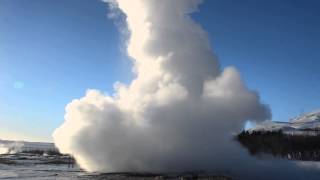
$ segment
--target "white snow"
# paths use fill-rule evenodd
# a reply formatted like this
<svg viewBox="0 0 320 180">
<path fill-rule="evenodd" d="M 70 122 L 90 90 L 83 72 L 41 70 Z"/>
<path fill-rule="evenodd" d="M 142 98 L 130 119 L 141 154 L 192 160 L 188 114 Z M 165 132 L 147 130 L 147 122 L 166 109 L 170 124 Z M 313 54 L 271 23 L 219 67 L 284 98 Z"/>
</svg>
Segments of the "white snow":
<svg viewBox="0 0 320 180">
<path fill-rule="evenodd" d="M 320 110 L 316 111 L 315 111 L 308 113 L 304 113 L 306 114 L 301 115 L 290 120 L 291 123 L 305 123 L 312 122 L 312 123 L 316 122 L 320 122 Z"/>
<path fill-rule="evenodd" d="M 299 134 L 316 135 L 320 134 L 320 111 L 314 111 L 312 112 L 303 114 L 294 118 L 290 119 L 289 122 L 282 122 L 270 121 L 265 121 L 261 123 L 256 124 L 256 126 L 247 130 L 250 132 L 255 131 L 277 131 L 281 130 L 285 133 L 290 134 Z"/>
</svg>

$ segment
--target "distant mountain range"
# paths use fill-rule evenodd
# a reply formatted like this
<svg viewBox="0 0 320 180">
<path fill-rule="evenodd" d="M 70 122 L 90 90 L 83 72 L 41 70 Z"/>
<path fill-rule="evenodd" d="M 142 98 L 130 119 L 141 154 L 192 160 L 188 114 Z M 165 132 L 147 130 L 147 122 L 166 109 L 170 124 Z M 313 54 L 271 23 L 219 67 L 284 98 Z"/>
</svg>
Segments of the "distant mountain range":
<svg viewBox="0 0 320 180">
<path fill-rule="evenodd" d="M 263 122 L 255 125 L 254 127 L 247 130 L 249 132 L 251 132 L 256 131 L 254 132 L 263 131 L 268 131 L 272 132 L 281 130 L 284 133 L 289 134 L 293 134 L 297 135 L 301 134 L 306 135 L 319 135 L 320 133 L 320 109 L 319 111 L 309 112 L 311 113 L 306 113 L 291 119 L 287 122 L 266 121 Z"/>
<path fill-rule="evenodd" d="M 24 151 L 43 150 L 41 151 L 55 150 L 57 150 L 56 149 L 53 143 L 35 142 L 18 141 L 2 140 L 0 138 L 0 154 L 5 153 L 14 153 Z"/>
</svg>

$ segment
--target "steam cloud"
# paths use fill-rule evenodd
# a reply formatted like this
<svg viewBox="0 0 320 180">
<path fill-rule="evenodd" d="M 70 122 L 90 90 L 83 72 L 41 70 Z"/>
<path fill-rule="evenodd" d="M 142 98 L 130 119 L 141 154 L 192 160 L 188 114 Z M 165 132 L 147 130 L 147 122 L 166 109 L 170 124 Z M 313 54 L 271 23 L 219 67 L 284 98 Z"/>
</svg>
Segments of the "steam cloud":
<svg viewBox="0 0 320 180">
<path fill-rule="evenodd" d="M 10 143 L 0 143 L 0 155 L 3 154 L 14 154 L 20 152 L 21 152 L 22 148 L 24 145 L 23 143 L 19 142 L 12 142 Z"/>
<path fill-rule="evenodd" d="M 232 132 L 242 129 L 246 120 L 265 120 L 271 117 L 268 107 L 262 104 L 257 93 L 248 89 L 241 79 L 237 70 L 233 67 L 228 67 L 222 70 L 216 57 L 211 51 L 206 32 L 189 17 L 190 13 L 195 12 L 201 0 L 117 0 L 108 2 L 114 9 L 120 9 L 126 16 L 127 28 L 130 34 L 128 41 L 127 51 L 134 64 L 135 79 L 128 85 L 116 83 L 115 95 L 111 96 L 106 95 L 97 90 L 88 90 L 84 98 L 73 100 L 66 108 L 65 122 L 53 134 L 55 144 L 62 153 L 68 153 L 73 155 L 82 168 L 91 171 L 166 171 L 203 170 L 211 168 L 219 163 L 218 159 L 223 158 L 224 151 L 232 151 L 230 136 Z"/>
</svg>

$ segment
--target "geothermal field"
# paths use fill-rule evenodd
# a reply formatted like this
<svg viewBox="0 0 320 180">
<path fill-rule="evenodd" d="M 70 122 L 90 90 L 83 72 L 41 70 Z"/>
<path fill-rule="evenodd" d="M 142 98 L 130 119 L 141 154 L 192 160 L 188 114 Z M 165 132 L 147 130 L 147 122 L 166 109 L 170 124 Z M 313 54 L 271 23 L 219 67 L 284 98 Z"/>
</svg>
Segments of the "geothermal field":
<svg viewBox="0 0 320 180">
<path fill-rule="evenodd" d="M 16 179 L 39 180 L 54 180 L 58 179 L 69 180 L 87 180 L 94 179 L 92 180 L 113 179 L 143 179 L 147 180 L 158 179 L 201 179 L 224 180 L 232 179 L 230 177 L 219 175 L 219 173 L 210 173 L 202 171 L 196 172 L 163 173 L 126 172 L 100 173 L 96 172 L 89 173 L 79 167 L 73 158 L 68 155 L 63 155 L 59 153 L 52 143 L 36 143 L 24 142 L 0 141 L 0 148 L 2 152 L 0 155 L 0 179 L 9 180 Z"/>
<path fill-rule="evenodd" d="M 23 179 L 35 180 L 50 179 L 74 180 L 91 179 L 157 179 L 268 180 L 273 179 L 320 180 L 320 111 L 310 111 L 319 107 L 320 27 L 320 1 L 266 0 L 262 1 L 252 0 L 119 0 L 0 0 L 0 139 L 0 179 L 8 180 Z"/>
</svg>

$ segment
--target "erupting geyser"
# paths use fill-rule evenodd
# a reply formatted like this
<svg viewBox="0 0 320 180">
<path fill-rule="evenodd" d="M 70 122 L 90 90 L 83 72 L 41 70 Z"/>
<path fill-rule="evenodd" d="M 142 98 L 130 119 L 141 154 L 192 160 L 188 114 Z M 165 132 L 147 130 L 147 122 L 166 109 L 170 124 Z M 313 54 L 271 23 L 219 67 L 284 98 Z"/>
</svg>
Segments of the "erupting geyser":
<svg viewBox="0 0 320 180">
<path fill-rule="evenodd" d="M 249 90 L 241 79 L 236 69 L 230 66 L 222 71 L 214 54 L 212 53 L 206 33 L 188 15 L 196 10 L 202 0 L 116 0 L 107 2 L 115 9 L 120 9 L 126 16 L 127 28 L 130 34 L 127 51 L 134 64 L 135 79 L 128 85 L 117 83 L 114 96 L 107 96 L 97 90 L 88 90 L 85 97 L 72 101 L 66 108 L 65 122 L 53 134 L 55 144 L 62 153 L 68 153 L 73 155 L 81 167 L 89 171 L 168 171 L 201 170 L 210 169 L 221 161 L 228 151 L 230 141 L 230 133 L 242 128 L 246 120 L 264 120 L 270 118 L 270 112 L 267 106 L 261 104 L 257 93 Z"/>
</svg>

